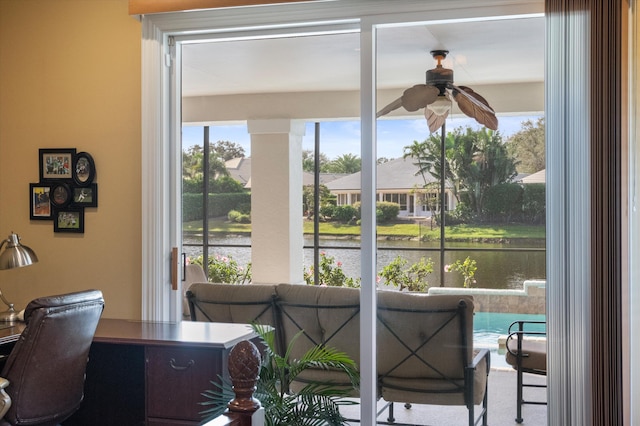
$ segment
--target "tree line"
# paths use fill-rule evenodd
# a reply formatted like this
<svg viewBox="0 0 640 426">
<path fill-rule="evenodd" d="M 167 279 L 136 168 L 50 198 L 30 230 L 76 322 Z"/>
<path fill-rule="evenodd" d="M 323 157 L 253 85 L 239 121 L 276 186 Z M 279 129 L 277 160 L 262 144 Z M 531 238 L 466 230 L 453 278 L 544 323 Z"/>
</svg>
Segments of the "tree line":
<svg viewBox="0 0 640 426">
<path fill-rule="evenodd" d="M 521 130 L 505 140 L 500 132 L 486 129 L 457 128 L 446 134 L 444 174 L 448 188 L 457 200 L 456 214 L 461 221 L 496 217 L 496 211 L 504 212 L 507 208 L 503 206 L 496 207 L 496 197 L 502 199 L 503 203 L 520 203 L 523 195 L 514 189 L 496 188 L 511 182 L 518 173 L 533 173 L 545 168 L 545 128 L 544 117 L 535 121 L 529 120 L 523 122 Z M 208 174 L 210 193 L 236 193 L 245 192 L 244 185 L 230 177 L 224 161 L 245 156 L 244 147 L 229 141 L 219 141 L 210 145 Z M 442 177 L 441 150 L 441 138 L 439 134 L 432 134 L 422 142 L 416 141 L 404 148 L 404 158 L 410 158 L 418 168 L 418 173 L 432 176 L 438 180 Z M 183 193 L 202 193 L 204 176 L 204 148 L 196 145 L 183 152 Z M 325 154 L 319 154 L 320 173 L 352 174 L 361 170 L 361 160 L 356 154 L 348 153 L 329 160 Z M 303 171 L 315 171 L 315 160 L 313 152 L 304 150 L 302 158 Z M 426 184 L 421 190 L 439 194 L 439 184 Z M 435 205 L 428 207 L 439 212 L 439 197 L 424 198 Z M 379 158 L 378 164 L 390 161 L 386 158 Z M 332 199 L 325 193 L 326 199 Z"/>
</svg>

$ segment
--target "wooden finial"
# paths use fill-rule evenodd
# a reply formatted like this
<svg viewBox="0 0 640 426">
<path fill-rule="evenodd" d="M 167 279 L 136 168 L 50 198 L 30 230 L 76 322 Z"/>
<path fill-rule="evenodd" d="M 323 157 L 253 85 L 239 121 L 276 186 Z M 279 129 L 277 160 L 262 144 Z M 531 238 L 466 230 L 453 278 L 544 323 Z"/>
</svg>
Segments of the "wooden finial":
<svg viewBox="0 0 640 426">
<path fill-rule="evenodd" d="M 255 391 L 261 363 L 261 357 L 257 347 L 251 342 L 246 340 L 240 342 L 234 346 L 229 355 L 229 374 L 232 382 L 235 398 L 228 405 L 229 412 L 250 413 L 254 412 L 260 408 L 260 402 L 252 396 Z"/>
</svg>

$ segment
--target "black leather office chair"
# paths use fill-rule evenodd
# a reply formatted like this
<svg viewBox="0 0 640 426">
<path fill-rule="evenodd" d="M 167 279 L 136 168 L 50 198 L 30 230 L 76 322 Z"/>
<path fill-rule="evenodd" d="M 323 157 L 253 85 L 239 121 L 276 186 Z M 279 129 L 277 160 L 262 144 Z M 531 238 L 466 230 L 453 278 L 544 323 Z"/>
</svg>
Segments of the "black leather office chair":
<svg viewBox="0 0 640 426">
<path fill-rule="evenodd" d="M 66 419 L 78 409 L 83 398 L 85 372 L 89 351 L 98 322 L 104 307 L 104 301 L 101 291 L 89 290 L 81 292 L 38 298 L 29 303 L 24 314 L 26 326 L 10 355 L 2 371 L 0 385 L 0 426 L 13 425 L 55 425 Z"/>
</svg>

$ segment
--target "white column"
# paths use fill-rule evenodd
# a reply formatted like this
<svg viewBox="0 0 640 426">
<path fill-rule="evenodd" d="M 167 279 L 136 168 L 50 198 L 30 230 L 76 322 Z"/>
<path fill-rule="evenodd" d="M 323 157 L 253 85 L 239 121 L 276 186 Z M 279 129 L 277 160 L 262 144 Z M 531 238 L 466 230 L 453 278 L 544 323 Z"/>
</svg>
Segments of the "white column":
<svg viewBox="0 0 640 426">
<path fill-rule="evenodd" d="M 249 120 L 247 129 L 251 135 L 251 161 L 252 245 L 252 281 L 257 284 L 278 283 L 303 283 L 302 164 L 302 138 L 305 128 L 304 122 L 286 119 L 266 119 L 264 120 Z"/>
</svg>

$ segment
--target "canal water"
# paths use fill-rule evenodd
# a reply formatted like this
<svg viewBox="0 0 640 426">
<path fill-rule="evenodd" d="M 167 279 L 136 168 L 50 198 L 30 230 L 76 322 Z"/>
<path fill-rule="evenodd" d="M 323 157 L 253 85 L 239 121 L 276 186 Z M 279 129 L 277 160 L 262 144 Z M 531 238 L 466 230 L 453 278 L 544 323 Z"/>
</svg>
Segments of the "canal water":
<svg viewBox="0 0 640 426">
<path fill-rule="evenodd" d="M 508 243 L 448 243 L 446 248 L 451 250 L 445 252 L 445 265 L 450 264 L 459 259 L 464 260 L 467 256 L 476 261 L 477 269 L 475 276 L 477 288 L 508 289 L 521 289 L 524 280 L 546 279 L 544 242 Z M 377 270 L 379 271 L 398 256 L 407 259 L 407 267 L 423 258 L 432 258 L 435 270 L 427 279 L 430 286 L 440 286 L 440 274 L 444 273 L 446 287 L 463 287 L 463 278 L 458 272 L 443 272 L 438 249 L 438 242 L 424 242 L 408 240 L 378 240 Z M 334 258 L 335 262 L 340 262 L 346 275 L 355 278 L 360 277 L 360 241 L 356 239 L 320 239 L 320 251 Z M 251 242 L 250 236 L 232 235 L 216 236 L 210 238 L 210 245 L 209 254 L 231 257 L 243 266 L 251 261 L 251 250 L 249 246 Z M 184 250 L 188 257 L 193 258 L 202 254 L 201 237 L 184 237 Z M 308 269 L 313 264 L 314 254 L 313 248 L 305 248 L 304 253 L 304 268 Z M 305 247 L 313 247 L 313 238 L 305 237 Z"/>
</svg>

